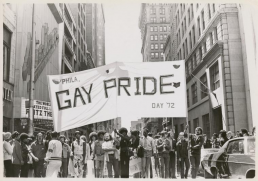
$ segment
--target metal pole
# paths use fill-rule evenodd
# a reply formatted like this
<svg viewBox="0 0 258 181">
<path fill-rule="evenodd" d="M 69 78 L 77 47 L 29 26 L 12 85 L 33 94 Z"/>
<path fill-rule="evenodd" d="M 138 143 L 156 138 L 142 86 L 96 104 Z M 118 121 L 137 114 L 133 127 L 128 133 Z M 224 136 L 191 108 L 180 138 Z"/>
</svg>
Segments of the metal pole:
<svg viewBox="0 0 258 181">
<path fill-rule="evenodd" d="M 28 127 L 29 125 L 29 129 L 28 131 L 29 135 L 33 135 L 34 129 L 33 123 L 34 119 L 34 108 L 33 110 L 34 104 L 34 73 L 35 51 L 35 21 L 34 17 L 35 19 L 34 13 L 35 15 L 35 4 L 33 4 L 32 15 L 32 57 L 31 66 L 30 79 L 30 83 L 29 100 L 30 104 L 29 111 L 29 122 Z"/>
</svg>

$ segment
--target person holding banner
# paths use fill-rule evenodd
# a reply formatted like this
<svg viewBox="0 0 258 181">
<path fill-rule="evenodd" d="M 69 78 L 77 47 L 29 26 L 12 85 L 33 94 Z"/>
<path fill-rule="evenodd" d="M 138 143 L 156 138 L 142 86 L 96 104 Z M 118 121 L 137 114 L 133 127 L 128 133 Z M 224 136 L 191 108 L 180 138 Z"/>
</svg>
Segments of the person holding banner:
<svg viewBox="0 0 258 181">
<path fill-rule="evenodd" d="M 104 143 L 103 137 L 105 133 L 105 131 L 99 131 L 97 135 L 98 136 L 98 140 L 95 141 L 95 144 L 93 152 L 93 156 L 95 161 L 96 177 L 97 178 L 103 178 L 104 161 L 104 153 L 105 153 L 102 148 L 103 141 Z"/>
<path fill-rule="evenodd" d="M 176 169 L 176 143 L 177 143 L 175 139 L 174 138 L 174 134 L 172 131 L 168 134 L 168 138 L 170 142 L 171 148 L 169 152 L 170 159 L 169 164 L 169 168 L 170 172 L 169 174 L 169 178 L 176 178 L 176 173 L 175 175 Z"/>
<path fill-rule="evenodd" d="M 159 160 L 160 170 L 160 176 L 163 178 L 169 178 L 169 161 L 170 159 L 169 152 L 171 148 L 170 142 L 168 138 L 167 137 L 167 133 L 166 131 L 162 131 L 161 134 L 162 137 L 157 141 L 157 147 Z"/>
<path fill-rule="evenodd" d="M 105 133 L 104 138 L 104 143 L 102 145 L 102 149 L 105 151 L 104 160 L 106 163 L 107 168 L 108 172 L 108 176 L 109 178 L 113 178 L 112 175 L 112 166 L 114 171 L 115 176 L 113 177 L 118 178 L 119 178 L 118 165 L 118 155 L 117 146 L 119 143 L 112 139 L 111 135 L 109 133 Z"/>
<path fill-rule="evenodd" d="M 149 178 L 149 172 L 151 161 L 151 157 L 153 156 L 153 152 L 155 156 L 156 150 L 156 144 L 155 146 L 153 138 L 149 137 L 148 134 L 148 130 L 146 127 L 143 131 L 143 137 L 144 138 L 140 139 L 140 143 L 139 147 L 143 147 L 144 151 L 144 154 L 142 160 L 142 177 L 145 178 Z"/>
<path fill-rule="evenodd" d="M 195 179 L 197 175 L 198 169 L 200 164 L 201 156 L 201 150 L 204 140 L 202 135 L 202 131 L 203 132 L 201 127 L 197 127 L 195 130 L 195 134 L 193 134 L 189 135 L 189 140 L 190 158 L 191 176 Z"/>
<path fill-rule="evenodd" d="M 75 174 L 75 178 L 82 178 L 83 176 L 83 169 L 85 157 L 86 147 L 83 140 L 80 139 L 81 134 L 80 131 L 76 131 L 75 134 L 76 138 L 74 142 L 73 140 L 71 151 L 72 149 L 71 159 L 72 157 Z"/>
</svg>

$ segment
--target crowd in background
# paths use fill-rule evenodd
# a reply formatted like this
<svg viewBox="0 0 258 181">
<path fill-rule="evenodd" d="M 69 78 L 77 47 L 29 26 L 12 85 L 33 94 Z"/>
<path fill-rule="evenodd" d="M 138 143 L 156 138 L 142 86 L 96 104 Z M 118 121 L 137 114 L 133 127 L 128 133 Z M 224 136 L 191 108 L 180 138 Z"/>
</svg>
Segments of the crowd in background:
<svg viewBox="0 0 258 181">
<path fill-rule="evenodd" d="M 10 132 L 3 133 L 3 138 L 4 168 L 6 177 L 60 177 L 65 178 L 69 177 L 78 178 L 102 178 L 106 177 L 113 178 L 129 178 L 129 164 L 131 159 L 137 158 L 141 158 L 142 171 L 133 175 L 134 178 L 152 178 L 156 177 L 165 178 L 176 178 L 176 161 L 182 178 L 188 178 L 188 169 L 191 169 L 191 177 L 196 178 L 201 159 L 201 149 L 206 148 L 220 148 L 230 139 L 234 138 L 231 131 L 220 130 L 219 136 L 215 132 L 210 140 L 204 135 L 201 127 L 197 127 L 194 134 L 187 134 L 188 125 L 184 132 L 180 132 L 176 141 L 173 132 L 161 131 L 156 135 L 152 135 L 145 127 L 141 137 L 139 131 L 131 131 L 129 134 L 127 128 L 121 128 L 118 132 L 115 128 L 113 136 L 109 133 L 102 131 L 90 133 L 89 140 L 79 131 L 75 131 L 75 139 L 72 141 L 68 140 L 64 135 L 60 135 L 56 132 L 41 132 L 37 133 L 36 137 L 23 133 L 20 134 L 16 131 L 11 134 Z M 235 137 L 249 136 L 247 129 L 242 129 L 236 133 Z M 251 135 L 255 135 L 255 128 L 254 128 Z"/>
</svg>

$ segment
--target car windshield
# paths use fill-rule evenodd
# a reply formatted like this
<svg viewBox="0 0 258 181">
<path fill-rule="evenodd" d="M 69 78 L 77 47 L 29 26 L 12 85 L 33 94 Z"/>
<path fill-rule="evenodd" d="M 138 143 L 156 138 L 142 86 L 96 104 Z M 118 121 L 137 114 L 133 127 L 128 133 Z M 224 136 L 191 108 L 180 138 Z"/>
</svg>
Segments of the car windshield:
<svg viewBox="0 0 258 181">
<path fill-rule="evenodd" d="M 247 154 L 255 154 L 255 139 L 247 139 Z"/>
</svg>

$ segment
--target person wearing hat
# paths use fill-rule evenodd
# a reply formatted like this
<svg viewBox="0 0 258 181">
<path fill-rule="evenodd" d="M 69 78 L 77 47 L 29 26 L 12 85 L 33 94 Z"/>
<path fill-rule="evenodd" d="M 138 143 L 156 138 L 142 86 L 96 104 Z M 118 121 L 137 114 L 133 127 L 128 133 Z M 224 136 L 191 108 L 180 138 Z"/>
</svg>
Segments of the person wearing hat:
<svg viewBox="0 0 258 181">
<path fill-rule="evenodd" d="M 167 132 L 163 130 L 161 133 L 161 135 L 162 137 L 158 139 L 157 143 L 157 147 L 158 155 L 159 160 L 160 174 L 159 174 L 161 178 L 169 178 L 169 161 L 170 159 L 169 152 L 171 148 L 170 142 L 168 138 L 167 137 Z"/>
<path fill-rule="evenodd" d="M 33 154 L 37 159 L 33 161 L 34 172 L 34 176 L 38 178 L 43 177 L 45 177 L 45 169 L 44 164 L 45 160 L 44 159 L 46 156 L 47 148 L 46 150 L 45 141 L 43 139 L 43 134 L 40 132 L 39 132 L 36 137 L 36 141 L 32 143 L 31 147 L 31 151 Z"/>
<path fill-rule="evenodd" d="M 83 140 L 80 139 L 81 134 L 80 131 L 76 131 L 75 134 L 76 139 L 73 142 L 71 147 L 72 153 L 71 152 L 71 157 L 73 161 L 74 168 L 75 174 L 75 178 L 82 178 L 83 176 L 83 169 L 85 158 L 86 149 L 86 145 L 85 145 Z"/>
<path fill-rule="evenodd" d="M 202 137 L 203 132 L 201 127 L 197 127 L 195 130 L 195 134 L 193 134 L 189 135 L 189 140 L 190 158 L 190 162 L 191 174 L 192 178 L 196 178 L 200 163 L 201 159 L 201 151 L 204 141 L 203 135 Z"/>
<path fill-rule="evenodd" d="M 29 162 L 28 164 L 29 159 L 29 155 L 31 152 L 31 151 L 28 146 L 29 139 L 28 141 L 29 135 L 25 133 L 21 133 L 20 138 L 21 143 L 22 155 L 24 163 L 24 164 L 21 165 L 21 172 L 20 177 L 28 178 L 26 177 L 28 177 L 29 169 Z"/>
<path fill-rule="evenodd" d="M 89 136 L 90 142 L 89 140 L 90 152 L 90 157 L 87 161 L 87 165 L 88 175 L 87 177 L 91 178 L 95 177 L 96 173 L 95 175 L 95 169 L 94 154 L 95 142 L 97 139 L 97 133 L 95 132 L 91 132 Z"/>
<path fill-rule="evenodd" d="M 188 155 L 188 142 L 186 141 L 187 137 L 187 134 L 183 132 L 180 132 L 179 137 L 180 140 L 178 141 L 176 146 L 177 150 L 177 157 L 179 161 L 181 170 L 181 177 L 182 179 L 186 178 L 187 180 L 188 174 L 188 173 L 190 165 Z M 185 172 L 184 171 L 184 166 L 186 167 Z"/>
<path fill-rule="evenodd" d="M 12 157 L 13 149 L 9 141 L 13 138 L 11 138 L 11 133 L 9 132 L 5 132 L 3 136 L 4 141 L 3 143 L 3 147 L 4 163 L 4 167 L 6 172 L 5 176 L 8 177 L 12 177 Z"/>
<path fill-rule="evenodd" d="M 133 153 L 130 149 L 129 151 L 130 144 L 130 140 L 131 138 L 127 136 L 128 131 L 127 129 L 122 127 L 122 128 L 119 129 L 119 133 L 115 128 L 114 132 L 121 137 L 120 146 L 120 162 L 121 174 L 121 178 L 129 178 L 129 164 L 130 156 L 133 156 Z"/>
<path fill-rule="evenodd" d="M 10 142 L 13 148 L 12 160 L 13 172 L 13 177 L 19 177 L 20 175 L 21 169 L 21 165 L 25 164 L 24 163 L 23 159 L 22 154 L 21 144 L 19 138 L 19 134 L 16 130 L 12 135 L 12 139 L 14 139 Z"/>
<path fill-rule="evenodd" d="M 62 178 L 67 178 L 68 174 L 68 170 L 69 158 L 72 151 L 71 150 L 70 146 L 66 143 L 65 144 L 66 137 L 64 135 L 60 135 L 59 138 L 59 139 L 62 144 L 62 158 L 61 173 Z"/>
<path fill-rule="evenodd" d="M 154 139 L 148 136 L 148 132 L 149 132 L 147 128 L 144 128 L 143 133 L 143 137 L 140 141 L 139 147 L 143 147 L 144 151 L 144 154 L 142 159 L 141 157 L 142 169 L 142 177 L 144 178 L 148 178 L 149 174 L 149 171 L 151 162 L 151 158 L 153 155 L 153 153 L 155 157 L 156 153 L 156 145 L 154 143 Z"/>
<path fill-rule="evenodd" d="M 104 153 L 105 153 L 102 148 L 102 144 L 104 143 L 103 136 L 104 138 L 105 131 L 99 131 L 97 134 L 98 139 L 95 141 L 95 145 L 93 150 L 93 154 L 95 165 L 96 178 L 103 178 L 104 159 Z"/>
<path fill-rule="evenodd" d="M 58 178 L 58 173 L 60 170 L 62 163 L 62 144 L 58 139 L 58 133 L 54 131 L 54 132 L 51 133 L 51 141 L 49 141 L 48 145 L 48 149 L 46 154 L 45 161 L 48 163 L 46 171 L 46 177 Z"/>
</svg>

